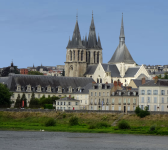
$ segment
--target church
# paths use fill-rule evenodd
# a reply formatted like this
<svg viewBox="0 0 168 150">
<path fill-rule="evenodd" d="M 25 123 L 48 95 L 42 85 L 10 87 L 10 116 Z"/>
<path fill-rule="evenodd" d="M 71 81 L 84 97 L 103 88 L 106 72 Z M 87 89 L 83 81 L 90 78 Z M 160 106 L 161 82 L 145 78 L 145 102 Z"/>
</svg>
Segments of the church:
<svg viewBox="0 0 168 150">
<path fill-rule="evenodd" d="M 88 39 L 85 35 L 85 39 L 81 40 L 80 30 L 79 29 L 78 20 L 76 20 L 76 23 L 72 38 L 73 39 L 69 39 L 66 55 L 65 70 L 65 76 L 72 77 L 91 77 L 93 78 L 95 82 L 100 83 L 112 83 L 115 81 L 119 81 L 124 84 L 122 85 L 127 85 L 130 83 L 131 79 L 141 79 L 145 77 L 146 79 L 150 79 L 150 76 L 148 72 L 143 65 L 140 66 L 136 64 L 136 63 L 133 59 L 125 43 L 124 25 L 123 20 L 123 13 L 122 15 L 120 33 L 118 46 L 108 63 L 105 64 L 101 61 L 103 60 L 102 55 L 102 48 L 101 43 L 99 35 L 97 39 L 96 35 L 95 26 L 93 17 L 93 13 L 92 12 L 92 17 Z"/>
</svg>

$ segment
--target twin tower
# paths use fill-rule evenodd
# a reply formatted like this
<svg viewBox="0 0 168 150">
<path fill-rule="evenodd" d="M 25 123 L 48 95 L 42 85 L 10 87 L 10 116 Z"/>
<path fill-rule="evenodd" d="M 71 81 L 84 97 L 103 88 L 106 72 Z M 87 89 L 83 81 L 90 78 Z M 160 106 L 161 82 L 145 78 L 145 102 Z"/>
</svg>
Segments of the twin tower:
<svg viewBox="0 0 168 150">
<path fill-rule="evenodd" d="M 89 65 L 97 65 L 98 63 L 102 63 L 102 48 L 100 40 L 100 37 L 97 38 L 95 28 L 93 16 L 93 12 L 92 14 L 92 18 L 89 33 L 89 37 L 85 36 L 85 38 L 81 39 L 80 31 L 79 29 L 78 20 L 76 20 L 75 28 L 73 34 L 72 39 L 69 39 L 69 41 L 67 47 L 66 57 L 65 68 L 65 76 L 74 77 L 83 77 Z"/>
</svg>

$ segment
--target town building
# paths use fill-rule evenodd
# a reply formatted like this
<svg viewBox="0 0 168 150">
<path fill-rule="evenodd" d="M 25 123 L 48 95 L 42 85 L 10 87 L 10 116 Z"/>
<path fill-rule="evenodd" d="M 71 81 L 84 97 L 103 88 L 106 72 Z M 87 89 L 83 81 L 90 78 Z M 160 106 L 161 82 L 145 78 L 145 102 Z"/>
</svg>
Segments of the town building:
<svg viewBox="0 0 168 150">
<path fill-rule="evenodd" d="M 148 107 L 149 111 L 168 111 L 168 80 L 163 79 L 159 79 L 155 78 L 155 80 L 153 80 L 149 81 L 144 84 L 139 86 L 139 105 L 141 109 L 145 109 L 143 108 Z"/>
<path fill-rule="evenodd" d="M 28 74 L 28 69 L 26 68 L 20 68 L 20 74 Z"/>
</svg>

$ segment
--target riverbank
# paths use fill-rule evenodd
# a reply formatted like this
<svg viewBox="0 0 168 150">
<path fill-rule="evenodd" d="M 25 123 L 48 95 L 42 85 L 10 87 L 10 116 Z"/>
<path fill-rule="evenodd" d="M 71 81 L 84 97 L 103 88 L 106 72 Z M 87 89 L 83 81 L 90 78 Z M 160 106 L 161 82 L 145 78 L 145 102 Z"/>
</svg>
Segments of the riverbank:
<svg viewBox="0 0 168 150">
<path fill-rule="evenodd" d="M 130 125 L 130 129 L 119 129 L 118 126 L 111 126 L 116 119 L 121 115 L 119 114 L 114 114 L 84 113 L 74 113 L 52 112 L 48 112 L 44 113 L 38 112 L 0 112 L 0 130 L 19 130 L 38 131 L 42 130 L 47 131 L 51 131 L 72 132 L 77 132 L 98 133 L 112 133 L 133 134 L 145 134 L 164 135 L 168 135 L 168 115 L 151 115 L 144 118 L 140 118 L 133 114 L 134 115 L 125 115 L 120 119 L 122 120 L 123 119 L 127 121 Z M 79 125 L 71 126 L 69 125 L 69 121 L 72 116 L 74 116 L 78 117 L 79 121 Z M 45 126 L 45 122 L 50 119 L 48 118 L 54 118 L 55 122 L 56 120 L 56 125 L 47 127 Z M 109 125 L 108 127 L 101 126 L 98 128 L 92 128 L 93 125 L 99 124 L 100 123 L 105 123 Z M 153 131 L 150 131 L 151 126 L 155 126 L 157 128 Z"/>
</svg>

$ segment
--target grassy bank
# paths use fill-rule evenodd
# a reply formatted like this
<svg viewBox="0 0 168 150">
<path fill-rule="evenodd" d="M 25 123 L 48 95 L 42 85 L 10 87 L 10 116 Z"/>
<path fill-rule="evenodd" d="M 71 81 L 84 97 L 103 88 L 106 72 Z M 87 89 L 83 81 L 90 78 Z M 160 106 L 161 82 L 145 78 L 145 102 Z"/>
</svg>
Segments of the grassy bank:
<svg viewBox="0 0 168 150">
<path fill-rule="evenodd" d="M 116 114 L 111 114 L 89 113 L 72 113 L 48 112 L 44 113 L 38 112 L 0 112 L 0 130 L 29 130 L 38 131 L 42 130 L 49 131 L 53 131 L 74 132 L 79 132 L 100 133 L 112 133 L 133 134 L 145 134 L 164 135 L 168 135 L 168 115 L 151 115 L 144 118 L 140 118 L 135 115 L 124 115 L 122 119 L 126 120 L 129 124 L 130 125 L 130 129 L 119 129 L 118 126 L 114 127 L 110 125 L 120 116 Z M 69 121 L 72 116 L 76 116 L 78 119 L 79 124 L 77 125 L 71 126 L 69 125 Z M 50 118 L 54 118 L 55 122 L 56 120 L 56 125 L 47 127 L 46 128 L 45 124 L 49 119 Z M 150 130 L 151 126 L 155 126 L 155 130 L 153 131 Z M 106 127 L 101 124 L 105 124 L 109 126 L 106 126 Z"/>
</svg>

